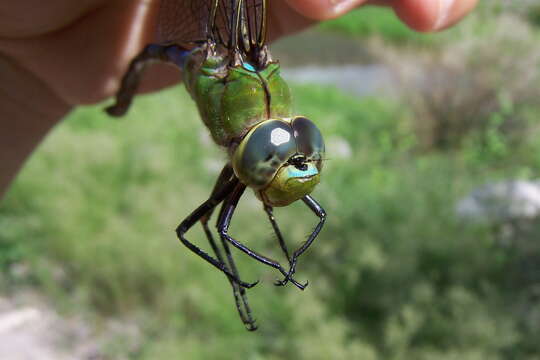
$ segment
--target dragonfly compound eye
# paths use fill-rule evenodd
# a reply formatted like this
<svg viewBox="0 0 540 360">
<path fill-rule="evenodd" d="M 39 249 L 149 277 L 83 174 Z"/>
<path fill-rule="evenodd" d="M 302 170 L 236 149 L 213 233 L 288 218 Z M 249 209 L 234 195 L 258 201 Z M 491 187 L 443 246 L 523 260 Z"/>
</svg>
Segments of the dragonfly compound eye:
<svg viewBox="0 0 540 360">
<path fill-rule="evenodd" d="M 292 120 L 291 124 L 297 144 L 298 153 L 315 163 L 319 171 L 322 169 L 322 161 L 324 157 L 325 150 L 325 146 L 321 132 L 313 122 L 304 117 L 297 117 Z"/>
<path fill-rule="evenodd" d="M 274 120 L 267 120 L 253 128 L 243 140 L 233 156 L 232 164 L 236 175 L 243 183 L 253 188 L 257 196 L 266 204 L 272 206 L 285 206 L 312 192 L 313 188 L 319 183 L 322 166 L 322 161 L 324 154 L 324 144 L 321 133 L 311 121 L 302 117 L 296 117 L 292 121 Z"/>
<path fill-rule="evenodd" d="M 245 184 L 255 189 L 259 189 L 264 187 L 270 183 L 278 171 L 297 151 L 296 141 L 293 135 L 293 131 L 289 123 L 281 120 L 267 120 L 258 125 L 250 131 L 242 141 L 234 153 L 232 161 L 234 170 L 237 177 Z"/>
</svg>

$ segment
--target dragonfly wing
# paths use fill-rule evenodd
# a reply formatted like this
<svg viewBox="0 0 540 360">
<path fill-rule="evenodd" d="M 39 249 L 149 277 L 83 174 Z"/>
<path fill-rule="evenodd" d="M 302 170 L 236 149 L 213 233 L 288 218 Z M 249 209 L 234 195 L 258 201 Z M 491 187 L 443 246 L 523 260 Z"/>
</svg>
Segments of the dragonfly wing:
<svg viewBox="0 0 540 360">
<path fill-rule="evenodd" d="M 266 40 L 266 34 L 267 30 L 266 25 L 267 0 L 245 0 L 245 21 L 247 29 L 247 35 L 251 44 L 254 46 L 261 47 L 263 46 Z"/>
<path fill-rule="evenodd" d="M 160 42 L 165 43 L 176 43 L 190 47 L 189 44 L 193 44 L 207 39 L 209 33 L 208 26 L 212 6 L 215 0 L 161 0 L 158 18 L 157 36 Z"/>
<path fill-rule="evenodd" d="M 185 46 L 206 40 L 211 36 L 217 43 L 230 48 L 233 25 L 238 19 L 240 36 L 246 37 L 251 44 L 260 47 L 264 44 L 266 36 L 266 0 L 161 0 L 158 18 L 158 38 L 160 42 L 171 43 L 178 43 Z M 215 18 L 211 19 L 213 13 Z M 239 39 L 238 43 L 243 42 Z"/>
<path fill-rule="evenodd" d="M 244 44 L 249 43 L 249 48 L 260 48 L 264 43 L 266 35 L 266 18 L 267 0 L 222 0 L 222 4 L 221 8 L 226 16 L 224 21 L 231 24 L 226 34 L 230 36 L 234 27 L 233 23 L 238 23 L 237 34 L 238 37 L 236 42 L 241 48 Z M 250 50 L 246 48 L 242 50 Z"/>
</svg>

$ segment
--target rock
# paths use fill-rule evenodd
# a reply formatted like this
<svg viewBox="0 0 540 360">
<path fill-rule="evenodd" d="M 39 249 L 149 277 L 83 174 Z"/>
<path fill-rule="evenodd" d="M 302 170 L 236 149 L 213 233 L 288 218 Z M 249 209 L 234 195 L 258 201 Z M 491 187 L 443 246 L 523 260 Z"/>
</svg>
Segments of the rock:
<svg viewBox="0 0 540 360">
<path fill-rule="evenodd" d="M 0 337 L 4 336 L 8 333 L 17 330 L 17 329 L 32 323 L 42 321 L 43 315 L 38 309 L 32 308 L 23 308 L 13 311 L 4 313 L 0 313 Z"/>
<path fill-rule="evenodd" d="M 457 216 L 465 220 L 478 223 L 487 222 L 493 224 L 499 224 L 516 220 L 531 220 L 540 216 L 540 181 L 535 181 L 513 180 L 487 184 L 473 191 L 467 196 L 458 202 L 456 209 Z"/>
</svg>

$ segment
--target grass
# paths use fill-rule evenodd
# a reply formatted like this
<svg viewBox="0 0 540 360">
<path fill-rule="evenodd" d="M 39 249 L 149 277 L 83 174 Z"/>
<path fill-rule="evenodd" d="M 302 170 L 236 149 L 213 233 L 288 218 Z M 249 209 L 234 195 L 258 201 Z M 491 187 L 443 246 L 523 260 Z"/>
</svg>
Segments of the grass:
<svg viewBox="0 0 540 360">
<path fill-rule="evenodd" d="M 445 30 L 441 32 L 421 33 L 412 30 L 401 21 L 390 8 L 374 6 L 363 6 L 339 18 L 321 23 L 319 29 L 340 34 L 345 36 L 366 39 L 378 39 L 390 45 L 400 47 L 427 48 L 440 48 L 450 43 L 468 39 L 472 36 L 489 35 L 496 31 L 498 23 L 497 17 L 504 13 L 513 13 L 504 7 L 504 5 L 513 10 L 522 10 L 513 12 L 535 24 L 539 23 L 539 7 L 530 5 L 525 12 L 518 2 L 512 6 L 503 0 L 494 0 L 490 2 L 480 2 L 477 9 L 457 26 Z"/>
<path fill-rule="evenodd" d="M 528 17 L 531 23 L 538 27 L 540 26 L 540 5 L 532 6 L 530 10 L 529 8 Z"/>
<path fill-rule="evenodd" d="M 427 41 L 426 37 L 411 30 L 397 19 L 394 13 L 389 9 L 377 7 L 367 6 L 352 12 L 340 18 L 322 23 L 319 27 L 324 30 L 340 32 L 346 35 L 360 37 L 381 36 L 390 41 L 398 43 L 405 41 L 410 42 L 423 41 Z"/>
<path fill-rule="evenodd" d="M 506 155 L 503 167 L 489 164 L 481 167 L 471 154 L 481 150 L 466 146 L 454 152 L 417 154 L 411 114 L 400 104 L 387 100 L 350 98 L 334 89 L 312 86 L 294 88 L 298 110 L 316 121 L 328 140 L 347 141 L 353 156 L 340 157 L 329 151 L 322 182 L 314 194 L 330 214 L 328 223 L 314 247 L 300 260 L 298 279 L 312 282 L 306 292 L 271 286 L 278 274 L 236 253 L 243 277 L 248 280 L 261 279 L 262 283 L 248 293 L 261 330 L 255 334 L 247 333 L 237 318 L 228 284 L 223 276 L 179 244 L 173 231 L 178 222 L 207 197 L 225 155 L 211 145 L 189 97 L 179 88 L 139 98 L 129 117 L 118 121 L 105 117 L 100 106 L 78 109 L 57 128 L 31 159 L 0 206 L 0 263 L 4 271 L 0 285 L 4 292 L 24 286 L 37 286 L 66 311 L 89 311 L 100 317 L 136 317 L 146 336 L 133 358 L 237 359 L 238 355 L 250 359 L 486 359 L 506 359 L 504 353 L 521 351 L 521 359 L 534 359 L 539 350 L 530 334 L 520 328 L 520 318 L 506 308 L 521 291 L 508 286 L 509 255 L 496 246 L 489 228 L 461 224 L 452 214 L 455 201 L 477 185 L 498 178 L 538 176 L 538 143 L 525 143 L 520 150 Z M 264 254 L 280 257 L 277 246 L 257 201 L 251 193 L 242 202 L 230 232 Z M 317 220 L 301 203 L 277 211 L 277 217 L 289 242 L 299 244 Z M 26 264 L 30 273 L 22 278 L 9 274 L 13 264 Z M 197 229 L 191 239 L 204 246 L 203 234 Z M 532 344 L 526 351 L 522 343 Z"/>
<path fill-rule="evenodd" d="M 386 8 L 371 6 L 364 6 L 357 10 L 353 11 L 346 15 L 336 19 L 322 23 L 319 28 L 324 31 L 336 32 L 346 36 L 364 38 L 380 38 L 391 44 L 401 46 L 411 45 L 416 46 L 432 46 L 442 42 L 447 42 L 448 39 L 454 37 L 459 30 L 454 30 L 441 33 L 419 33 L 412 30 L 400 21 L 397 17 L 390 9 Z"/>
</svg>

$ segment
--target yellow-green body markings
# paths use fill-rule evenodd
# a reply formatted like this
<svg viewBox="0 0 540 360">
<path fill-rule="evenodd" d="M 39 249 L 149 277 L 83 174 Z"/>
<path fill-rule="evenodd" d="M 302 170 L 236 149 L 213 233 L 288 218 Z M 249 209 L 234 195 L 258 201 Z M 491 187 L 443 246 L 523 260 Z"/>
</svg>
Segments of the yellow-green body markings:
<svg viewBox="0 0 540 360">
<path fill-rule="evenodd" d="M 257 197 L 266 204 L 276 207 L 281 207 L 286 206 L 302 198 L 306 195 L 309 195 L 320 181 L 320 173 L 314 164 L 309 164 L 305 171 L 299 171 L 293 167 L 282 167 L 277 173 L 267 188 L 260 191 L 255 192 Z"/>
<path fill-rule="evenodd" d="M 215 143 L 227 149 L 235 176 L 247 186 L 251 187 L 262 201 L 268 206 L 285 206 L 310 194 L 320 179 L 321 160 L 324 147 L 320 134 L 313 123 L 303 117 L 293 116 L 290 89 L 281 76 L 279 63 L 270 61 L 262 68 L 257 68 L 246 62 L 240 62 L 240 65 L 232 66 L 230 55 L 221 53 L 209 43 L 193 50 L 188 56 L 184 66 L 184 80 L 186 88 L 196 103 L 201 117 Z M 314 147 L 310 146 L 313 141 L 318 145 Z"/>
<path fill-rule="evenodd" d="M 186 62 L 184 70 L 184 79 L 186 87 L 197 105 L 203 122 L 209 130 L 214 141 L 219 145 L 227 147 L 242 138 L 251 127 L 264 120 L 274 118 L 285 118 L 291 116 L 291 97 L 289 87 L 280 75 L 280 65 L 273 62 L 260 71 L 248 66 L 229 67 L 229 57 L 217 55 L 208 55 L 203 47 L 193 51 Z M 206 57 L 202 63 L 200 57 Z"/>
</svg>

